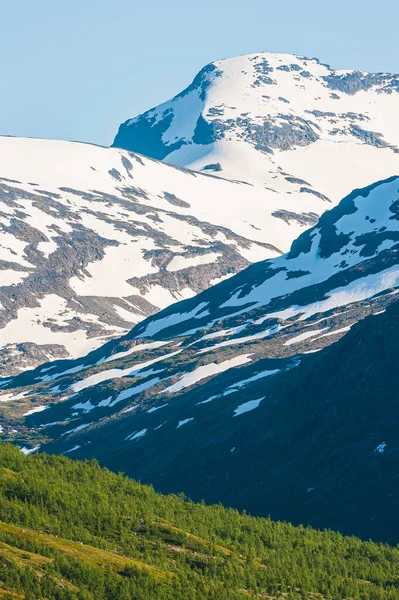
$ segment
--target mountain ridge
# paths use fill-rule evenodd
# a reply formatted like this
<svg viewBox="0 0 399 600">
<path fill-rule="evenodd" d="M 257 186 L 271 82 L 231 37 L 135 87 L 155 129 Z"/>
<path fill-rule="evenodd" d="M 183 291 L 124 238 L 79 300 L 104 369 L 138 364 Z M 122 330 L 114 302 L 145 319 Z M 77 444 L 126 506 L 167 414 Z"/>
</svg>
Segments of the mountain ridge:
<svg viewBox="0 0 399 600">
<path fill-rule="evenodd" d="M 369 73 L 352 70 L 334 70 L 319 61 L 298 55 L 259 53 L 211 62 L 203 68 L 188 87 L 172 99 L 122 124 L 113 145 L 144 153 L 167 162 L 250 182 L 284 189 L 287 183 L 278 171 L 288 171 L 285 176 L 302 179 L 302 186 L 336 202 L 350 188 L 356 187 L 356 180 L 348 180 L 345 188 L 334 189 L 334 179 L 327 169 L 343 161 L 340 153 L 344 153 L 349 178 L 351 170 L 358 171 L 362 164 L 355 156 L 360 153 L 363 161 L 382 159 L 396 162 L 398 132 L 394 122 L 399 76 L 385 73 Z M 314 160 L 322 171 L 319 176 L 302 163 Z"/>
<path fill-rule="evenodd" d="M 225 197 L 235 197 L 238 210 L 243 197 L 242 185 L 195 175 L 186 170 L 170 167 L 144 157 L 92 145 L 32 139 L 0 138 L 0 214 L 0 317 L 3 373 L 32 366 L 53 357 L 76 356 L 99 344 L 105 339 L 127 331 L 131 324 L 173 301 L 205 289 L 211 282 L 234 273 L 256 258 L 281 253 L 278 249 L 262 239 L 265 229 L 257 229 L 233 216 L 226 224 L 212 207 L 212 201 Z M 247 211 L 256 222 L 262 209 L 255 193 L 249 194 Z M 236 233 L 229 226 L 235 228 L 234 221 L 240 231 Z M 203 195 L 208 198 L 207 207 L 202 200 Z"/>
<path fill-rule="evenodd" d="M 286 471 L 290 462 L 281 418 L 296 433 L 292 437 L 305 444 L 298 457 L 310 451 L 295 428 L 300 426 L 300 419 L 288 419 L 294 408 L 275 412 L 274 405 L 290 404 L 295 388 L 310 371 L 316 383 L 327 382 L 329 357 L 339 356 L 352 327 L 369 331 L 367 316 L 384 324 L 391 322 L 390 345 L 374 360 L 376 373 L 386 351 L 393 360 L 396 335 L 394 326 L 399 285 L 398 255 L 399 249 L 399 177 L 393 177 L 360 190 L 356 190 L 320 218 L 318 225 L 302 234 L 286 255 L 255 264 L 197 296 L 174 305 L 140 323 L 128 335 L 107 344 L 82 359 L 50 363 L 16 377 L 0 381 L 3 437 L 20 445 L 26 453 L 45 450 L 81 458 L 98 457 L 109 467 L 123 470 L 166 491 L 184 490 L 198 500 L 201 492 L 211 502 L 220 500 L 265 515 L 269 509 L 277 512 L 282 499 L 277 490 L 295 499 L 288 474 L 283 483 L 259 456 L 274 456 L 273 442 L 264 431 L 261 415 L 271 414 L 277 424 L 275 448 L 281 447 L 286 463 L 279 468 Z M 299 494 L 298 507 L 285 501 L 286 513 L 275 512 L 279 517 L 326 527 L 332 523 L 344 532 L 367 536 L 367 531 L 391 541 L 385 519 L 358 521 L 350 510 L 337 511 L 337 521 L 331 521 L 328 502 L 323 515 L 307 496 Z M 317 480 L 324 495 L 330 483 L 317 471 L 318 467 L 308 456 L 303 462 L 302 494 Z M 254 462 L 255 471 L 239 461 L 234 480 L 226 482 L 233 454 Z M 269 502 L 262 505 L 267 488 L 252 498 L 250 490 L 257 490 L 257 480 L 274 483 Z M 345 468 L 332 493 L 338 498 L 345 496 L 342 486 L 346 476 Z M 397 419 L 386 392 L 383 398 L 392 420 Z M 271 443 L 270 449 L 251 455 L 251 447 L 263 447 Z M 356 361 L 356 342 L 345 360 Z M 371 430 L 366 430 L 372 446 L 376 440 Z M 253 430 L 250 438 L 246 438 L 244 424 Z M 356 447 L 351 450 L 353 461 L 358 460 Z M 395 449 L 385 454 L 394 461 Z M 392 375 L 384 389 L 397 380 Z M 369 422 L 371 428 L 376 422 L 375 414 Z M 314 418 L 305 411 L 304 420 Z M 307 464 L 314 472 L 305 473 Z M 238 494 L 234 481 L 240 481 Z M 354 401 L 344 409 L 350 411 Z"/>
<path fill-rule="evenodd" d="M 132 120 L 127 130 L 134 136 L 136 124 L 147 140 L 156 139 L 168 153 L 163 162 L 115 148 L 108 149 L 90 144 L 0 137 L 0 374 L 12 375 L 52 359 L 76 357 L 129 330 L 135 323 L 180 299 L 190 297 L 255 262 L 284 253 L 301 232 L 317 223 L 318 217 L 350 191 L 399 172 L 399 129 L 396 125 L 397 76 L 331 70 L 314 59 L 268 53 L 219 61 L 201 71 L 192 84 L 173 100 Z M 171 152 L 170 142 L 180 147 Z"/>
</svg>

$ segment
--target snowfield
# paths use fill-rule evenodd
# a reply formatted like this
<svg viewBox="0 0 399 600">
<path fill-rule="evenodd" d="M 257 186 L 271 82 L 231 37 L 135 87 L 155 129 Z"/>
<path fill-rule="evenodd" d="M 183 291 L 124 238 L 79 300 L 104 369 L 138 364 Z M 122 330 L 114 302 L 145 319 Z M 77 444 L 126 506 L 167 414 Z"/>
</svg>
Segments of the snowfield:
<svg viewBox="0 0 399 600">
<path fill-rule="evenodd" d="M 171 164 L 268 187 L 274 194 L 292 195 L 292 204 L 287 198 L 283 207 L 296 213 L 298 202 L 305 213 L 306 194 L 300 190 L 305 188 L 322 194 L 335 203 L 352 189 L 398 173 L 399 122 L 396 117 L 398 105 L 397 75 L 334 70 L 315 59 L 288 54 L 258 53 L 213 62 L 202 69 L 190 86 L 172 99 L 121 125 L 113 145 L 143 153 Z M 148 135 L 152 135 L 152 143 L 148 143 Z"/>
<path fill-rule="evenodd" d="M 399 173 L 399 137 L 397 76 L 332 70 L 315 59 L 281 54 L 257 54 L 219 61 L 205 67 L 188 88 L 168 102 L 122 124 L 113 148 L 61 141 L 0 137 L 0 375 L 9 376 L 50 360 L 79 357 L 124 333 L 150 315 L 178 301 L 189 299 L 219 282 L 224 282 L 253 262 L 280 256 L 302 232 L 316 223 L 319 216 L 352 190 Z M 273 282 L 289 291 L 295 282 L 287 282 L 282 275 Z"/>
<path fill-rule="evenodd" d="M 214 426 L 214 413 L 223 420 L 249 413 L 260 414 L 266 405 L 264 389 L 278 388 L 278 381 L 289 381 L 304 369 L 313 355 L 334 344 L 344 336 L 351 336 L 353 328 L 366 317 L 377 320 L 396 301 L 399 288 L 399 177 L 392 177 L 349 194 L 333 209 L 323 214 L 316 226 L 303 232 L 286 254 L 251 265 L 247 269 L 192 298 L 176 303 L 135 326 L 127 335 L 108 343 L 77 360 L 58 361 L 0 382 L 0 401 L 15 423 L 14 410 L 18 415 L 19 445 L 26 447 L 25 437 L 28 424 L 33 447 L 43 443 L 43 429 L 50 447 L 64 452 L 71 448 L 70 438 L 80 446 L 75 453 L 81 457 L 91 453 L 96 439 L 103 439 L 103 427 L 110 445 L 116 448 L 120 440 L 125 445 L 142 438 L 139 447 L 158 443 L 173 444 L 173 431 L 190 422 L 188 429 L 197 431 L 198 423 L 205 429 Z M 145 430 L 145 436 L 133 437 Z"/>
</svg>

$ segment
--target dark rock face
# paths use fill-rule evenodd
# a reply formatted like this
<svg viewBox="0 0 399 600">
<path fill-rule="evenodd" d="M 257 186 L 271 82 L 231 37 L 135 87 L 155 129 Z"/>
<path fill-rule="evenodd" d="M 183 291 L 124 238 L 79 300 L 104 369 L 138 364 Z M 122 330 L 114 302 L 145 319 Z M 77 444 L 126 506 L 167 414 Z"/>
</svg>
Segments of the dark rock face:
<svg viewBox="0 0 399 600">
<path fill-rule="evenodd" d="M 174 206 L 176 206 L 184 208 L 190 208 L 190 204 L 178 198 L 173 194 L 168 192 L 164 192 L 164 195 L 167 201 Z"/>
<path fill-rule="evenodd" d="M 316 117 L 324 117 L 328 118 L 329 117 L 335 117 L 339 116 L 335 113 L 330 111 L 322 111 L 314 109 L 315 110 L 309 111 L 305 111 L 310 114 L 311 114 Z"/>
<path fill-rule="evenodd" d="M 393 148 L 395 152 L 399 152 L 398 148 L 393 147 L 382 139 L 383 138 L 382 134 L 369 131 L 365 130 L 360 127 L 355 125 L 350 125 L 350 131 L 353 136 L 361 140 L 368 145 L 372 145 L 379 148 Z"/>
<path fill-rule="evenodd" d="M 202 169 L 204 171 L 211 171 L 218 172 L 222 171 L 222 168 L 220 163 L 213 163 L 205 165 Z"/>
<path fill-rule="evenodd" d="M 303 193 L 308 193 L 312 194 L 316 196 L 322 200 L 327 202 L 331 202 L 329 198 L 317 191 L 307 187 L 303 186 L 300 188 L 300 192 Z"/>
<path fill-rule="evenodd" d="M 281 219 L 288 223 L 294 221 L 307 226 L 311 226 L 318 222 L 319 217 L 313 213 L 299 213 L 299 214 L 284 210 L 278 210 L 271 213 L 275 217 Z"/>
<path fill-rule="evenodd" d="M 290 176 L 287 176 L 285 177 L 286 181 L 287 181 L 294 184 L 298 184 L 300 185 L 304 184 L 305 186 L 309 186 L 309 183 L 306 181 L 302 179 Z"/>
<path fill-rule="evenodd" d="M 277 67 L 277 70 L 279 70 L 287 72 L 296 72 L 301 71 L 301 67 L 297 64 L 293 63 L 294 64 L 286 65 L 281 65 Z"/>
<path fill-rule="evenodd" d="M 354 71 L 343 75 L 331 74 L 323 78 L 329 88 L 335 90 L 351 95 L 353 95 L 363 90 L 368 90 L 375 86 L 382 86 L 381 91 L 386 93 L 390 93 L 393 91 L 397 91 L 398 85 L 398 76 L 394 75 L 379 73 L 376 74 Z"/>
<path fill-rule="evenodd" d="M 268 75 L 273 72 L 274 68 L 270 66 L 267 60 L 263 58 L 259 59 L 254 59 L 253 64 L 256 75 L 253 85 L 253 87 L 258 87 L 264 85 L 274 85 L 277 83 Z"/>
<path fill-rule="evenodd" d="M 224 122 L 219 119 L 214 119 L 211 121 L 207 121 L 201 114 L 197 121 L 193 137 L 193 143 L 203 145 L 208 145 L 218 140 L 223 139 L 227 130 L 228 130 L 229 124 Z"/>
<path fill-rule="evenodd" d="M 179 140 L 174 143 L 166 145 L 162 142 L 162 135 L 167 131 L 171 124 L 174 117 L 173 108 L 168 108 L 163 111 L 161 119 L 157 119 L 157 116 L 152 109 L 143 114 L 139 119 L 129 120 L 122 124 L 114 141 L 113 147 L 123 148 L 130 151 L 140 153 L 155 159 L 162 160 L 171 152 L 178 149 L 184 144 L 184 140 Z M 188 87 L 175 97 L 175 100 L 183 98 L 194 91 L 198 92 L 199 98 L 204 101 L 206 96 L 206 92 L 215 77 L 219 77 L 220 73 L 214 64 L 211 63 L 203 68 L 197 75 Z M 134 136 L 131 135 L 134 130 Z"/>
<path fill-rule="evenodd" d="M 260 125 L 254 123 L 251 119 L 240 117 L 235 120 L 228 120 L 224 122 L 218 119 L 208 122 L 201 116 L 198 120 L 193 139 L 193 143 L 207 145 L 226 138 L 229 132 L 239 130 L 242 132 L 242 137 L 257 149 L 269 153 L 274 149 L 287 150 L 295 145 L 300 146 L 304 146 L 310 144 L 318 139 L 318 135 L 312 127 L 312 124 L 302 119 L 294 117 L 290 118 L 281 117 L 282 122 L 272 122 L 266 121 Z"/>
<path fill-rule="evenodd" d="M 200 88 L 200 92 L 199 96 L 201 100 L 205 100 L 206 92 L 212 83 L 213 79 L 221 76 L 221 71 L 217 68 L 215 64 L 211 63 L 201 69 L 194 79 L 191 85 L 189 86 L 179 94 L 175 97 L 178 98 L 183 97 L 187 95 L 191 92 Z"/>
<path fill-rule="evenodd" d="M 162 141 L 162 135 L 169 127 L 173 119 L 173 113 L 170 109 L 163 114 L 163 119 L 156 123 L 156 116 L 151 117 L 149 113 L 145 113 L 144 118 L 139 120 L 134 125 L 135 134 L 134 139 L 131 135 L 131 128 L 128 121 L 120 126 L 119 131 L 112 146 L 126 149 L 133 152 L 139 152 L 147 156 L 160 160 L 164 159 L 170 152 L 179 148 L 183 145 L 182 141 L 177 142 L 167 147 L 165 147 Z"/>
<path fill-rule="evenodd" d="M 247 140 L 251 142 L 258 150 L 267 151 L 273 148 L 283 150 L 287 150 L 295 146 L 305 146 L 317 140 L 318 136 L 309 122 L 299 118 L 283 119 L 287 122 L 277 123 L 264 122 L 263 125 L 256 125 L 248 121 L 243 123 L 239 120 L 238 125 L 243 126 L 247 134 Z"/>
</svg>

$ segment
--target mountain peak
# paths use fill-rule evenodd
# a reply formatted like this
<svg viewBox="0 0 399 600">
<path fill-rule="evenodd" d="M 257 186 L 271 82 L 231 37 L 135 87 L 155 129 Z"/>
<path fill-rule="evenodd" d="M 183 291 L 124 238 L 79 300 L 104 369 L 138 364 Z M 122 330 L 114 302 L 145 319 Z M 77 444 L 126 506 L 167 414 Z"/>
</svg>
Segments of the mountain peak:
<svg viewBox="0 0 399 600">
<path fill-rule="evenodd" d="M 392 155 L 398 152 L 399 127 L 388 116 L 396 113 L 399 76 L 381 73 L 369 73 L 352 70 L 334 70 L 317 59 L 288 54 L 258 53 L 215 61 L 202 68 L 189 86 L 170 100 L 122 124 L 113 145 L 147 155 L 176 165 L 183 166 L 229 178 L 270 186 L 270 172 L 279 177 L 278 171 L 291 171 L 306 159 L 315 158 L 328 147 L 328 169 L 349 146 L 365 147 L 361 151 L 365 158 L 375 160 L 375 150 L 384 150 L 388 160 L 393 160 Z M 371 183 L 353 180 L 346 190 L 340 190 L 341 196 L 354 187 Z M 352 168 L 359 162 L 356 157 Z"/>
</svg>

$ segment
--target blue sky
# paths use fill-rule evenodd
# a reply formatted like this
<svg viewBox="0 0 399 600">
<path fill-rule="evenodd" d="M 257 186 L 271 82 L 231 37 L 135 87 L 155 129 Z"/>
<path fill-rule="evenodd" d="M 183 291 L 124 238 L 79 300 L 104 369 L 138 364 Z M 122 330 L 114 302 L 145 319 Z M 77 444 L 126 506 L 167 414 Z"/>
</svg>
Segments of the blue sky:
<svg viewBox="0 0 399 600">
<path fill-rule="evenodd" d="M 337 0 L 327 3 L 317 0 L 204 0 L 197 2 L 186 0 L 69 0 L 58 2 L 51 0 L 21 0 L 17 2 L 4 2 L 0 12 L 0 134 L 82 140 L 106 145 L 111 143 L 119 123 L 169 98 L 186 86 L 205 63 L 218 59 L 258 51 L 288 52 L 314 56 L 336 68 L 356 68 L 361 70 L 399 72 L 399 56 L 397 30 L 399 7 L 397 0 Z"/>
</svg>

